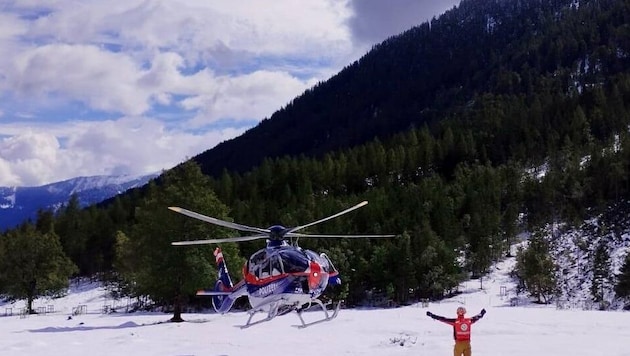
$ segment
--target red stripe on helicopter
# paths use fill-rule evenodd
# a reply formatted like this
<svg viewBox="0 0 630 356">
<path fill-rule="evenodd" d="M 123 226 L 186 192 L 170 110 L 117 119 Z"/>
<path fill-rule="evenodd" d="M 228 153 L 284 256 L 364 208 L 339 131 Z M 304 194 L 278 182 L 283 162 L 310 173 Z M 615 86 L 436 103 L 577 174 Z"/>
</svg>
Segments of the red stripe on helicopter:
<svg viewBox="0 0 630 356">
<path fill-rule="evenodd" d="M 279 280 L 286 277 L 292 274 L 284 273 L 277 275 L 261 278 L 256 277 L 255 275 L 251 273 L 247 270 L 246 265 L 244 265 L 243 268 L 244 281 L 249 284 L 260 286 L 267 284 L 274 281 Z"/>
</svg>

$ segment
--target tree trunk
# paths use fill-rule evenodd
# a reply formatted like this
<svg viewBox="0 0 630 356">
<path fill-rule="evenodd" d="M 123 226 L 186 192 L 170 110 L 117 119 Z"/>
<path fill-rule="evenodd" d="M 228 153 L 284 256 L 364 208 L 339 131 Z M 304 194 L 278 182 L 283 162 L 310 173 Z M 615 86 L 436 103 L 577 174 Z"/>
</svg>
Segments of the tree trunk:
<svg viewBox="0 0 630 356">
<path fill-rule="evenodd" d="M 29 283 L 29 292 L 27 296 L 27 314 L 34 314 L 33 308 L 32 307 L 33 301 L 36 294 L 36 281 L 32 279 Z"/>
<path fill-rule="evenodd" d="M 27 299 L 27 304 L 26 309 L 27 307 L 26 313 L 29 314 L 34 314 L 34 312 L 32 308 L 33 300 L 33 296 L 28 296 Z"/>
<path fill-rule="evenodd" d="M 181 299 L 182 301 L 181 295 L 177 295 L 174 301 L 174 314 L 170 321 L 173 322 L 182 322 L 184 321 L 181 315 L 182 314 L 182 310 Z"/>
</svg>

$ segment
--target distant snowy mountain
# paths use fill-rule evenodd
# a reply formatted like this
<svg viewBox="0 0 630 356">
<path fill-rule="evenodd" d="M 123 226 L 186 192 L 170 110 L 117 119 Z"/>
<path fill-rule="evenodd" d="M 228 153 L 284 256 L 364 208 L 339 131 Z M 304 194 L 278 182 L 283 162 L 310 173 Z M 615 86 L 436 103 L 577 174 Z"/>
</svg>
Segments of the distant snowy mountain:
<svg viewBox="0 0 630 356">
<path fill-rule="evenodd" d="M 97 203 L 121 193 L 129 189 L 145 185 L 149 180 L 158 176 L 158 173 L 142 176 L 104 176 L 80 177 L 36 187 L 0 187 L 0 232 L 13 227 L 30 218 L 34 218 L 38 209 L 57 209 L 68 202 L 69 198 L 74 194 L 76 194 L 82 207 Z"/>
</svg>

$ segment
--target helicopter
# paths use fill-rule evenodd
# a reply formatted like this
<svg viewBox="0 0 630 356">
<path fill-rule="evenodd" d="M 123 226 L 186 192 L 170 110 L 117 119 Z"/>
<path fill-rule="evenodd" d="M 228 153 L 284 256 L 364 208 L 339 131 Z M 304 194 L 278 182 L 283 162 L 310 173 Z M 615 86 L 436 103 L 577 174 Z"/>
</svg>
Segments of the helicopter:
<svg viewBox="0 0 630 356">
<path fill-rule="evenodd" d="M 327 287 L 342 284 L 339 272 L 325 253 L 319 253 L 299 247 L 297 242 L 298 238 L 391 238 L 397 235 L 321 235 L 298 233 L 297 231 L 335 218 L 366 205 L 366 200 L 358 204 L 328 217 L 306 224 L 288 228 L 281 225 L 274 225 L 268 228 L 258 228 L 226 221 L 211 217 L 178 207 L 168 207 L 173 211 L 205 222 L 254 234 L 240 237 L 171 242 L 175 246 L 209 244 L 218 244 L 226 242 L 239 242 L 266 239 L 266 247 L 257 251 L 247 260 L 242 269 L 243 278 L 238 283 L 233 284 L 220 247 L 215 247 L 214 254 L 219 276 L 212 290 L 205 289 L 197 291 L 197 296 L 211 296 L 214 309 L 219 313 L 224 314 L 230 310 L 237 299 L 246 296 L 251 307 L 248 311 L 249 317 L 246 323 L 240 327 L 245 328 L 272 320 L 276 317 L 296 311 L 301 323 L 295 327 L 302 328 L 334 319 L 338 315 L 342 301 L 338 301 L 330 311 L 320 297 Z M 301 314 L 312 307 L 320 308 L 324 315 L 321 319 L 306 322 Z M 254 316 L 259 313 L 267 314 L 262 318 L 254 321 Z"/>
</svg>

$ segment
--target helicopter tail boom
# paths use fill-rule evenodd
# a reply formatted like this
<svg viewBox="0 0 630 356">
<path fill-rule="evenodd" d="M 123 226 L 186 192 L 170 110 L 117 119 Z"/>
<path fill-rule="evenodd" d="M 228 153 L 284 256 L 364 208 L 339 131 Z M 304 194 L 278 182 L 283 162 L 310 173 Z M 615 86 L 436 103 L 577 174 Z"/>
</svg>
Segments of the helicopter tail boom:
<svg viewBox="0 0 630 356">
<path fill-rule="evenodd" d="M 197 291 L 196 296 L 211 296 L 213 306 L 216 312 L 223 314 L 227 313 L 232 307 L 235 301 L 242 296 L 247 296 L 247 285 L 242 281 L 236 284 L 231 291 L 222 291 L 214 290 L 201 290 Z"/>
<path fill-rule="evenodd" d="M 201 296 L 211 296 L 214 309 L 218 312 L 223 314 L 229 311 L 236 300 L 241 296 L 246 295 L 246 284 L 242 281 L 235 285 L 234 286 L 231 278 L 220 247 L 217 247 L 214 252 L 215 259 L 218 270 L 218 278 L 215 284 L 214 289 L 210 290 L 206 289 L 197 291 L 196 295 Z"/>
</svg>

